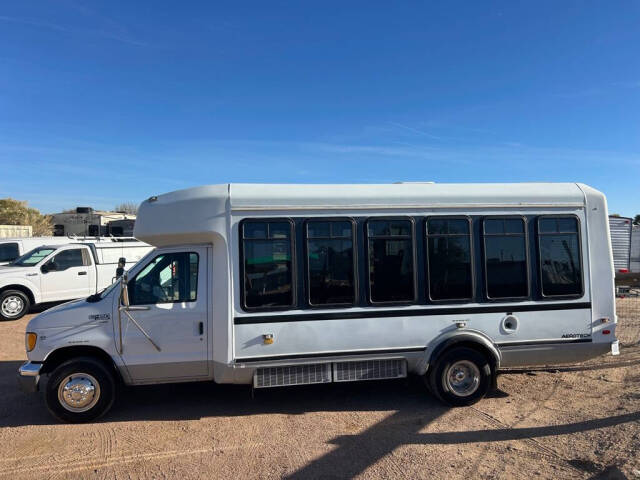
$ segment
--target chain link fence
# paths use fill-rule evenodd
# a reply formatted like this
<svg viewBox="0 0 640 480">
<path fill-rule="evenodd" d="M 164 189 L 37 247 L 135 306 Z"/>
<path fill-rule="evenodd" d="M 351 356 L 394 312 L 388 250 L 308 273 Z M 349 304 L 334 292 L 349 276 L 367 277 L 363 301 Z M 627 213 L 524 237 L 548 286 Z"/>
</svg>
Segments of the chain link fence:
<svg viewBox="0 0 640 480">
<path fill-rule="evenodd" d="M 626 286 L 620 285 L 616 287 L 616 312 L 618 319 L 618 325 L 616 331 L 617 336 L 622 346 L 627 346 L 640 345 L 640 286 Z"/>
</svg>

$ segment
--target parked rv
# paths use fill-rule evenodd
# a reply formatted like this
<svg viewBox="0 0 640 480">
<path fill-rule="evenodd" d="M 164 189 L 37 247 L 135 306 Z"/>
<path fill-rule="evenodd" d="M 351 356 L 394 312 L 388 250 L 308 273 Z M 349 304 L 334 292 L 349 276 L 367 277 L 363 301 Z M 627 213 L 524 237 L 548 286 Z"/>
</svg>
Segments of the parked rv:
<svg viewBox="0 0 640 480">
<path fill-rule="evenodd" d="M 42 303 L 57 302 L 86 297 L 103 289 L 112 283 L 115 278 L 119 259 L 124 258 L 132 265 L 154 248 L 138 241 L 126 242 L 108 242 L 73 243 L 40 245 L 21 256 L 9 264 L 0 267 L 0 320 L 16 320 L 26 314 L 31 306 Z"/>
<path fill-rule="evenodd" d="M 22 255 L 37 247 L 44 245 L 61 245 L 69 243 L 86 243 L 109 242 L 138 242 L 138 240 L 132 237 L 82 237 L 70 236 L 66 237 L 52 236 L 50 237 L 7 238 L 0 238 L 0 266 L 5 265 L 12 262 Z M 147 246 L 139 241 L 138 245 L 143 246 Z"/>
<path fill-rule="evenodd" d="M 123 212 L 97 211 L 90 207 L 77 207 L 75 211 L 52 214 L 52 220 L 54 227 L 54 235 L 59 236 L 77 235 L 82 236 L 104 236 L 108 235 L 119 236 L 127 235 L 124 232 L 128 225 L 135 222 L 136 215 Z M 111 228 L 112 222 L 120 222 L 114 225 L 115 228 Z M 127 220 L 129 222 L 122 222 L 120 221 Z"/>
<path fill-rule="evenodd" d="M 44 394 L 47 407 L 59 419 L 71 422 L 90 421 L 105 413 L 114 401 L 116 382 L 132 385 L 190 381 L 247 384 L 256 388 L 421 376 L 435 395 L 448 405 L 469 405 L 483 398 L 495 384 L 499 369 L 507 367 L 578 362 L 610 352 L 617 355 L 614 276 L 605 196 L 583 184 L 523 184 L 265 185 L 232 185 L 199 187 L 151 197 L 141 205 L 135 228 L 136 237 L 157 247 L 103 293 L 48 310 L 29 321 L 26 334 L 27 361 L 18 371 L 23 390 L 37 391 L 41 375 L 48 375 Z"/>
</svg>

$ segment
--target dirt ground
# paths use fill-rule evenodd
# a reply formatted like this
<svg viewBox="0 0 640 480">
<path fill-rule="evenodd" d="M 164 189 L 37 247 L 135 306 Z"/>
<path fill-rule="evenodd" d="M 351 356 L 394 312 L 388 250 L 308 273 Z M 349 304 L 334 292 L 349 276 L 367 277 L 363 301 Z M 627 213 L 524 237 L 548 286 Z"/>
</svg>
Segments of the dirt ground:
<svg viewBox="0 0 640 480">
<path fill-rule="evenodd" d="M 98 423 L 86 425 L 60 425 L 48 415 L 41 396 L 20 393 L 14 374 L 24 359 L 24 333 L 27 320 L 0 323 L 0 478 L 219 478 L 224 479 L 277 478 L 300 479 L 375 478 L 387 479 L 449 478 L 559 478 L 640 479 L 640 317 L 621 317 L 618 334 L 624 344 L 619 357 L 606 356 L 579 366 L 512 372 L 499 376 L 500 392 L 470 408 L 445 409 L 426 393 L 419 381 L 371 382 L 262 390 L 252 399 L 248 387 L 187 384 L 125 389 L 111 412 Z"/>
</svg>

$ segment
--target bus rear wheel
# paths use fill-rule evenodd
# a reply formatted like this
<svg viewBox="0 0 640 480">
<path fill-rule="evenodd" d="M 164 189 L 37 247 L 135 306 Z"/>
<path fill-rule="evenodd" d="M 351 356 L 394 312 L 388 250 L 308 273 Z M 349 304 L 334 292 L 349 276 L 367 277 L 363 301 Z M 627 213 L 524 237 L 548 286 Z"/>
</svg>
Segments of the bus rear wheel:
<svg viewBox="0 0 640 480">
<path fill-rule="evenodd" d="M 488 392 L 492 384 L 493 373 L 488 359 L 479 351 L 466 347 L 456 347 L 448 350 L 438 359 L 428 375 L 428 382 L 430 389 L 442 402 L 451 406 L 465 406 L 474 404 L 483 398 Z"/>
</svg>

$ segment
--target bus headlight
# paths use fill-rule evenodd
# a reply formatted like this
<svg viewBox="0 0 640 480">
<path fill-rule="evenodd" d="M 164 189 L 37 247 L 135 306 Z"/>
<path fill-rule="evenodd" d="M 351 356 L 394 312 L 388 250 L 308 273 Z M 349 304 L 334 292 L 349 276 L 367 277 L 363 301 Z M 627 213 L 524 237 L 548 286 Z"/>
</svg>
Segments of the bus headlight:
<svg viewBox="0 0 640 480">
<path fill-rule="evenodd" d="M 32 332 L 27 332 L 26 335 L 26 352 L 30 352 L 35 348 L 37 340 L 37 334 Z"/>
</svg>

